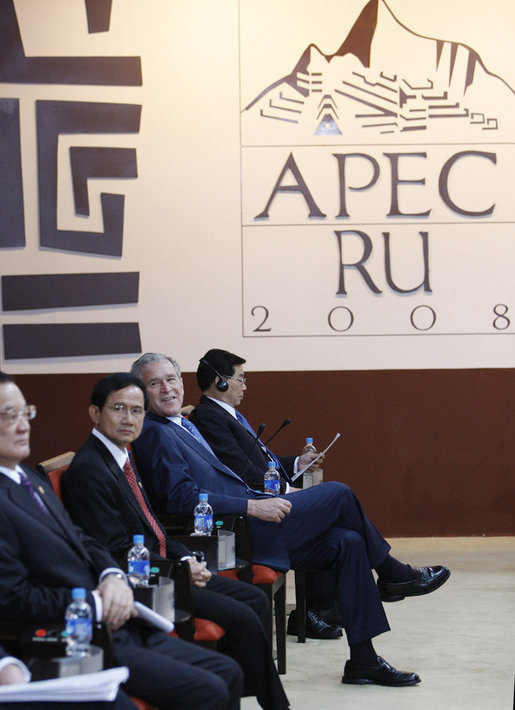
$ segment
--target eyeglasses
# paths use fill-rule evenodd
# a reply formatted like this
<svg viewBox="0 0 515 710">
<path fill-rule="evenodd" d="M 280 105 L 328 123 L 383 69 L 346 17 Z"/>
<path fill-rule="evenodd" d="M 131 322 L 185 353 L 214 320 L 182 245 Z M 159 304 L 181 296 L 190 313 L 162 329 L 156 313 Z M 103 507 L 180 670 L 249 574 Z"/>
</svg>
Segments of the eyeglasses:
<svg viewBox="0 0 515 710">
<path fill-rule="evenodd" d="M 10 408 L 0 411 L 0 420 L 7 423 L 9 425 L 13 425 L 23 418 L 29 421 L 34 419 L 37 413 L 37 409 L 35 405 L 27 405 L 22 409 L 18 409 Z"/>
<path fill-rule="evenodd" d="M 244 376 L 240 376 L 236 377 L 232 376 L 224 376 L 225 379 L 230 380 L 234 380 L 240 384 L 241 385 L 246 385 L 247 378 Z"/>
<path fill-rule="evenodd" d="M 125 416 L 129 414 L 135 419 L 139 419 L 144 416 L 145 410 L 141 407 L 128 407 L 121 403 L 116 403 L 113 405 L 107 405 L 107 407 L 121 416 Z"/>
</svg>

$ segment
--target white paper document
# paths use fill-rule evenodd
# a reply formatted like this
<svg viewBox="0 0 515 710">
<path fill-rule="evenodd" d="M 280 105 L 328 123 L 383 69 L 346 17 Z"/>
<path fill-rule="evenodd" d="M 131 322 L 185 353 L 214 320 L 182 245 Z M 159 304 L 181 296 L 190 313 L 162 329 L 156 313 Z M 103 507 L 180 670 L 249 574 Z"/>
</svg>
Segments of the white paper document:
<svg viewBox="0 0 515 710">
<path fill-rule="evenodd" d="M 134 607 L 138 613 L 138 617 L 153 626 L 169 633 L 174 630 L 174 623 L 170 621 L 160 614 L 152 610 L 143 604 L 135 600 Z"/>
<path fill-rule="evenodd" d="M 324 450 L 319 453 L 315 459 L 298 471 L 292 478 L 293 482 L 300 476 L 309 468 L 315 464 L 318 459 L 324 455 L 330 449 L 340 436 L 341 434 L 338 432 L 330 443 Z"/>
<path fill-rule="evenodd" d="M 94 673 L 77 675 L 71 677 L 31 682 L 26 684 L 0 686 L 0 706 L 5 702 L 37 701 L 42 702 L 72 702 L 101 701 L 113 701 L 117 694 L 120 684 L 125 682 L 129 676 L 129 671 L 127 667 L 119 667 Z"/>
</svg>

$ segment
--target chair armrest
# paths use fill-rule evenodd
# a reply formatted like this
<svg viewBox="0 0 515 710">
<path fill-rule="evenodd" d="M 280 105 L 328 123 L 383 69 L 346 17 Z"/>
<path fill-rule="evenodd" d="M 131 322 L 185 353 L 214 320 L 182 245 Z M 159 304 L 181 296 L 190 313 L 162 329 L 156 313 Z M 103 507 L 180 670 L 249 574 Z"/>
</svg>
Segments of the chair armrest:
<svg viewBox="0 0 515 710">
<path fill-rule="evenodd" d="M 169 535 L 184 535 L 193 532 L 193 516 L 187 516 L 164 514 L 158 514 L 158 519 Z"/>
</svg>

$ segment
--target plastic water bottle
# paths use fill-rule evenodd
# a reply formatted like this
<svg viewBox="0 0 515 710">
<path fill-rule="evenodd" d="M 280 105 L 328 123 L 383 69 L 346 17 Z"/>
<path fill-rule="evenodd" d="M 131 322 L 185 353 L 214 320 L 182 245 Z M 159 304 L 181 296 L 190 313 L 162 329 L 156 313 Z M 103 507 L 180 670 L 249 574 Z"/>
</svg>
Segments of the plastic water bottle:
<svg viewBox="0 0 515 710">
<path fill-rule="evenodd" d="M 322 482 L 323 478 L 323 469 L 316 463 L 303 473 L 303 488 L 308 488 Z M 302 453 L 317 453 L 317 449 L 314 445 L 312 437 L 306 437 L 305 444 Z"/>
<path fill-rule="evenodd" d="M 312 437 L 306 437 L 305 444 L 302 453 L 317 453 L 316 447 L 314 446 Z"/>
<path fill-rule="evenodd" d="M 277 495 L 280 493 L 280 475 L 275 466 L 275 462 L 269 460 L 267 470 L 264 476 L 264 488 L 265 492 L 270 494 Z"/>
<path fill-rule="evenodd" d="M 199 493 L 199 501 L 194 510 L 194 535 L 211 535 L 213 528 L 213 510 L 208 501 L 208 493 Z"/>
<path fill-rule="evenodd" d="M 150 555 L 149 551 L 144 545 L 144 535 L 133 535 L 133 545 L 128 554 L 128 576 L 130 584 L 136 587 L 149 585 L 150 573 Z"/>
<path fill-rule="evenodd" d="M 66 654 L 72 657 L 79 658 L 88 655 L 90 648 L 90 644 L 92 637 L 92 610 L 89 604 L 85 601 L 86 597 L 86 590 L 83 588 L 74 588 L 72 591 L 72 601 L 68 606 L 65 613 L 66 641 L 67 643 Z"/>
</svg>

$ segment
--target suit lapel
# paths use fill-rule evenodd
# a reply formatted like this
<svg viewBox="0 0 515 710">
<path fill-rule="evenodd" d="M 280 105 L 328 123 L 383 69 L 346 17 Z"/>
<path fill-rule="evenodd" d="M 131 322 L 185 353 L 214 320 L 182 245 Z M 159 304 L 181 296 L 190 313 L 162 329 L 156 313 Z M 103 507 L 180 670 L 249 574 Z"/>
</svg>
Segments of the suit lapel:
<svg viewBox="0 0 515 710">
<path fill-rule="evenodd" d="M 150 414 L 149 416 L 155 420 L 160 421 L 173 429 L 177 436 L 189 447 L 194 450 L 196 454 L 207 461 L 212 467 L 226 475 L 237 480 L 245 485 L 243 481 L 239 476 L 226 466 L 213 454 L 207 449 L 190 434 L 180 426 L 165 418 Z"/>
<path fill-rule="evenodd" d="M 48 514 L 41 510 L 38 504 L 16 483 L 9 487 L 9 492 L 14 503 L 25 510 L 33 518 L 39 519 L 46 527 L 50 527 L 62 537 L 64 537 L 91 563 L 90 555 L 83 545 L 71 521 L 48 483 L 44 482 L 41 478 L 28 467 L 22 466 L 23 470 L 40 496 L 48 510 Z"/>
<path fill-rule="evenodd" d="M 126 502 L 136 513 L 145 527 L 149 529 L 154 536 L 155 534 L 141 508 L 124 474 L 111 454 L 104 444 L 95 435 L 90 435 L 90 443 L 95 449 L 101 457 L 105 464 L 107 470 L 105 475 L 111 475 L 114 479 L 120 491 L 125 498 Z M 150 505 L 147 499 L 140 480 L 133 458 L 131 456 L 131 464 L 135 472 L 137 480 L 147 505 L 150 510 Z"/>
<path fill-rule="evenodd" d="M 232 422 L 236 422 L 239 428 L 245 435 L 248 439 L 252 447 L 256 434 L 252 435 L 251 431 L 241 422 L 230 414 L 225 408 L 220 406 L 215 402 L 209 398 L 202 396 L 200 400 L 204 399 L 205 404 L 207 402 L 210 407 L 215 407 L 217 411 L 221 410 L 222 415 L 229 419 Z M 264 460 L 273 460 L 280 472 L 287 481 L 291 483 L 291 478 L 282 465 L 277 456 L 273 455 L 271 451 L 258 439 L 256 449 L 257 452 L 261 451 L 262 455 L 267 458 Z M 256 464 L 261 462 L 256 462 Z"/>
<path fill-rule="evenodd" d="M 0 484 L 6 489 L 7 493 L 14 504 L 25 511 L 31 517 L 48 526 L 50 524 L 53 528 L 57 527 L 55 519 L 48 504 L 50 496 L 46 496 L 42 482 L 42 480 L 32 476 L 30 470 L 22 466 L 24 472 L 27 476 L 35 489 L 45 503 L 48 513 L 45 513 L 32 498 L 28 491 L 24 490 L 21 485 L 17 484 L 6 476 L 0 474 Z"/>
</svg>

